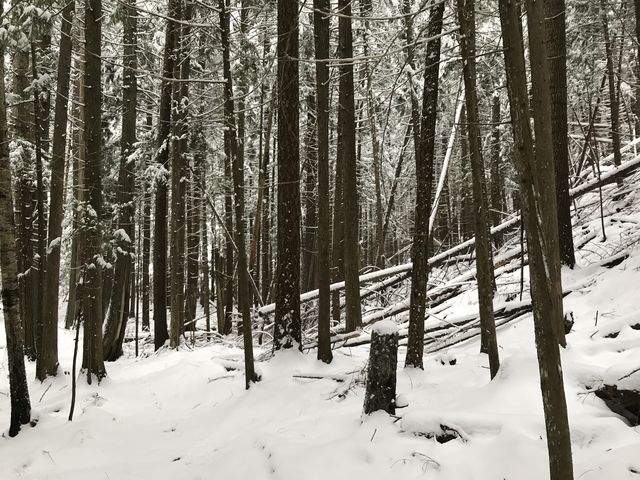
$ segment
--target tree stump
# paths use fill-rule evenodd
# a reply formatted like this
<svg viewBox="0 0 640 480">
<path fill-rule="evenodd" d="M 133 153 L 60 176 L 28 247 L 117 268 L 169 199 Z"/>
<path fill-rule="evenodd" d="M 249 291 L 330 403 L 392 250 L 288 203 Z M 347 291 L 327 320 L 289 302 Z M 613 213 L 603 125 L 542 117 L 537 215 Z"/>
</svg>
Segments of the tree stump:
<svg viewBox="0 0 640 480">
<path fill-rule="evenodd" d="M 372 331 L 370 353 L 367 375 L 366 391 L 364 405 L 364 413 L 368 414 L 378 410 L 383 410 L 390 414 L 395 414 L 396 382 L 398 339 L 398 332 L 396 323 L 387 319 L 374 324 Z"/>
</svg>

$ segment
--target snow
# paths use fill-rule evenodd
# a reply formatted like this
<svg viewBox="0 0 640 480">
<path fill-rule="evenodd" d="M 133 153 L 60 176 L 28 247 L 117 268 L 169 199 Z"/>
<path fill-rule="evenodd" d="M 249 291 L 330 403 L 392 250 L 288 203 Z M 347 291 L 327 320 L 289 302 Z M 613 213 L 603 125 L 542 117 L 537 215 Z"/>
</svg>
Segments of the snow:
<svg viewBox="0 0 640 480">
<path fill-rule="evenodd" d="M 143 333 L 140 358 L 133 355 L 133 342 L 125 343 L 125 358 L 107 365 L 108 375 L 100 385 L 89 385 L 80 377 L 75 419 L 68 423 L 73 332 L 59 329 L 61 374 L 42 383 L 34 380 L 35 364 L 27 364 L 36 427 L 25 426 L 17 438 L 0 437 L 0 479 L 83 480 L 97 478 L 125 480 L 143 478 L 185 480 L 217 478 L 298 480 L 409 479 L 457 480 L 490 479 L 544 480 L 548 478 L 547 448 L 531 313 L 524 314 L 498 328 L 501 366 L 496 378 L 490 382 L 487 356 L 480 354 L 478 336 L 452 346 L 444 336 L 426 349 L 424 370 L 402 368 L 407 349 L 401 345 L 398 357 L 398 419 L 380 411 L 361 418 L 368 346 L 337 348 L 330 366 L 315 360 L 315 353 L 281 352 L 269 359 L 270 346 L 254 347 L 262 380 L 248 390 L 244 389 L 242 339 L 232 337 L 207 343 L 187 341 L 180 351 L 164 349 L 154 354 L 150 337 Z M 589 240 L 577 252 L 578 267 L 563 270 L 565 312 L 572 312 L 575 323 L 562 357 L 576 480 L 618 480 L 634 478 L 639 469 L 640 429 L 627 424 L 592 393 L 602 384 L 617 384 L 621 388 L 640 389 L 640 340 L 640 310 L 636 292 L 640 279 L 640 190 L 632 188 L 625 198 L 615 199 L 615 183 L 604 187 L 607 241 L 601 241 L 598 195 L 595 191 L 576 201 L 576 238 Z M 466 290 L 429 312 L 428 328 L 477 315 L 477 292 L 471 282 Z M 504 270 L 497 280 L 496 308 L 511 312 L 528 301 L 527 287 L 519 300 L 520 270 Z M 4 429 L 8 428 L 9 400 L 4 336 L 0 340 L 0 420 Z M 377 324 L 404 331 L 404 314 Z M 616 266 L 605 268 L 603 259 L 620 258 L 624 251 L 630 256 Z M 433 436 L 454 432 L 454 439 L 440 444 Z M 456 280 L 467 278 L 469 273 L 460 273 Z M 625 189 L 635 184 L 625 179 Z"/>
<path fill-rule="evenodd" d="M 127 243 L 131 244 L 131 240 L 129 236 L 124 229 L 117 229 L 113 234 L 115 240 L 121 242 Z"/>
<path fill-rule="evenodd" d="M 284 352 L 259 364 L 263 380 L 246 392 L 242 370 L 242 351 L 233 345 L 217 343 L 191 349 L 153 353 L 149 343 L 143 343 L 143 357 L 133 358 L 128 342 L 126 359 L 107 364 L 108 376 L 100 385 L 88 386 L 81 376 L 75 420 L 68 423 L 72 332 L 60 330 L 62 376 L 40 383 L 32 379 L 30 387 L 37 427 L 25 427 L 16 439 L 0 438 L 0 479 L 137 479 L 141 478 L 180 479 L 230 478 L 239 479 L 300 479 L 351 479 L 355 476 L 377 480 L 396 478 L 472 479 L 511 478 L 536 480 L 548 478 L 545 435 L 531 316 L 498 330 L 502 365 L 497 378 L 490 383 L 486 356 L 480 354 L 477 340 L 448 349 L 446 356 L 426 355 L 424 371 L 398 368 L 398 392 L 407 407 L 398 411 L 399 421 L 380 412 L 360 420 L 364 392 L 362 372 L 367 358 L 367 347 L 336 350 L 331 366 L 315 361 L 313 353 Z M 586 388 L 612 381 L 640 366 L 640 332 L 629 328 L 640 320 L 635 296 L 620 294 L 640 281 L 640 250 L 635 249 L 629 259 L 611 270 L 582 262 L 577 271 L 565 271 L 566 282 L 577 282 L 586 277 L 593 281 L 586 290 L 570 294 L 564 301 L 576 318 L 575 331 L 568 335 L 569 346 L 563 357 L 576 477 L 589 480 L 630 478 L 629 468 L 640 469 L 637 453 L 640 443 L 637 429 L 629 427 Z M 0 381 L 0 418 L 8 422 L 8 386 L 5 374 Z M 443 427 L 455 430 L 460 437 L 443 444 L 425 435 L 441 432 Z M 640 387 L 640 373 L 627 378 L 626 387 Z M 623 328 L 616 339 L 606 338 L 606 333 Z M 1 369 L 6 373 L 6 359 L 3 351 Z M 600 312 L 597 327 L 593 324 L 596 310 Z M 317 379 L 294 377 L 302 372 Z M 29 376 L 33 378 L 34 364 L 28 364 Z M 399 362 L 405 357 L 401 347 Z"/>
<path fill-rule="evenodd" d="M 394 321 L 390 320 L 382 320 L 372 324 L 371 331 L 384 336 L 388 335 L 392 335 L 398 332 L 398 326 Z"/>
<path fill-rule="evenodd" d="M 47 254 L 50 254 L 55 248 L 59 248 L 61 244 L 61 238 L 59 237 L 57 237 L 50 241 L 50 242 L 47 248 Z"/>
</svg>

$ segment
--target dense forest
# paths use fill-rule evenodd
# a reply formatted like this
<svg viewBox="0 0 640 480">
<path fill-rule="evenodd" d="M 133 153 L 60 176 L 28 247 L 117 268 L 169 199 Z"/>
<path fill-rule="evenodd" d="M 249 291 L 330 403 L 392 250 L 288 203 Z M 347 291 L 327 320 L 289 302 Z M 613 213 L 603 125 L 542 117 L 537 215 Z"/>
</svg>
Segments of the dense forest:
<svg viewBox="0 0 640 480">
<path fill-rule="evenodd" d="M 546 439 L 549 479 L 574 479 L 575 428 L 570 427 L 575 384 L 565 388 L 562 363 L 576 348 L 571 339 L 578 308 L 568 308 L 588 251 L 601 253 L 588 263 L 615 269 L 637 240 L 631 231 L 611 233 L 617 213 L 634 206 L 640 123 L 640 0 L 165 0 L 5 0 L 0 5 L 0 258 L 6 366 L 8 437 L 44 428 L 31 408 L 44 399 L 32 389 L 69 380 L 64 416 L 71 422 L 90 392 L 118 383 L 109 372 L 123 362 L 177 358 L 185 352 L 225 347 L 238 355 L 222 364 L 228 372 L 244 372 L 242 385 L 250 397 L 264 381 L 262 363 L 273 369 L 292 353 L 335 366 L 337 352 L 362 346 L 363 416 L 382 409 L 397 420 L 405 403 L 396 390 L 402 373 L 429 369 L 434 354 L 471 341 L 490 385 L 515 372 L 500 333 L 516 319 L 530 319 L 539 379 L 534 378 L 545 429 L 532 436 Z M 470 441 L 458 428 L 441 424 L 441 433 L 422 432 L 428 439 Z M 614 388 L 596 394 L 625 406 L 636 388 Z M 344 381 L 315 371 L 295 373 L 297 379 Z M 464 316 L 446 321 L 448 313 L 464 297 Z M 595 302 L 595 323 L 606 308 Z"/>
</svg>

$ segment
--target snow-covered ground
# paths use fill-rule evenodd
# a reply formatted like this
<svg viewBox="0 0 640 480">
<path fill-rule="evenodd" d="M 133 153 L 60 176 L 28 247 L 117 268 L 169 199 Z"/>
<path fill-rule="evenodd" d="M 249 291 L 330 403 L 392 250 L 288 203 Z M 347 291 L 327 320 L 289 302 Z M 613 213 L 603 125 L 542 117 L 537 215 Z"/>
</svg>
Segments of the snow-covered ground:
<svg viewBox="0 0 640 480">
<path fill-rule="evenodd" d="M 81 378 L 75 419 L 68 423 L 72 333 L 60 329 L 61 375 L 41 383 L 34 380 L 29 384 L 37 427 L 25 427 L 17 438 L 0 438 L 0 480 L 11 479 L 251 479 L 310 480 L 343 479 L 536 480 L 548 478 L 546 444 L 531 315 L 525 315 L 498 329 L 501 363 L 499 375 L 490 382 L 487 357 L 480 354 L 477 337 L 426 357 L 424 371 L 398 368 L 398 389 L 409 405 L 397 411 L 397 419 L 382 412 L 363 418 L 363 371 L 368 357 L 368 346 L 336 349 L 331 366 L 316 362 L 315 354 L 281 353 L 258 365 L 263 380 L 246 392 L 241 365 L 242 351 L 228 342 L 154 354 L 147 343 L 140 358 L 134 358 L 129 343 L 125 359 L 107 365 L 108 377 L 99 385 L 89 385 Z M 579 267 L 564 273 L 564 284 L 575 290 L 565 298 L 565 310 L 573 312 L 575 323 L 563 360 L 573 448 L 576 479 L 589 480 L 640 478 L 640 433 L 607 408 L 588 388 L 614 383 L 629 388 L 640 388 L 640 373 L 618 380 L 640 366 L 640 331 L 630 327 L 639 323 L 640 249 L 637 245 L 640 210 L 634 186 L 624 200 L 607 200 L 607 242 L 601 242 L 600 223 L 595 193 L 582 199 L 576 237 L 589 228 L 595 235 L 578 253 Z M 0 419 L 6 429 L 9 416 L 7 367 L 3 339 L 0 344 Z M 438 316 L 452 318 L 474 310 L 475 290 L 470 290 L 451 302 Z M 520 287 L 518 270 L 500 277 L 496 304 L 503 304 Z M 611 269 L 596 265 L 597 260 L 628 249 L 631 257 Z M 442 444 L 427 435 L 441 431 L 441 424 L 458 432 L 460 437 Z M 34 378 L 34 364 L 28 364 L 29 377 Z M 402 347 L 398 357 L 402 363 L 405 351 Z M 614 187 L 607 187 L 606 199 Z"/>
</svg>

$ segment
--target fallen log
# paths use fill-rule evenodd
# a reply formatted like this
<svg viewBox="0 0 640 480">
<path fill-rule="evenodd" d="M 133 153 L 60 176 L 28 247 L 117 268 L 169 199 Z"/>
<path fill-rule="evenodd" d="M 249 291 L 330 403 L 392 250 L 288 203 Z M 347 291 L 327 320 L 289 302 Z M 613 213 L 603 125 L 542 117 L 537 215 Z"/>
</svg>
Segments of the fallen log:
<svg viewBox="0 0 640 480">
<path fill-rule="evenodd" d="M 443 285 L 431 289 L 427 292 L 430 308 L 434 308 L 445 301 L 459 294 L 462 287 L 469 281 L 474 279 L 476 275 L 476 268 L 470 268 L 469 270 L 451 279 Z M 383 309 L 363 316 L 362 323 L 366 325 L 382 319 L 394 316 L 409 310 L 409 298 Z M 514 259 L 519 257 L 521 253 L 520 247 L 516 247 L 502 255 L 496 257 L 493 262 L 497 265 L 503 265 L 496 269 L 496 276 L 511 271 L 519 266 L 509 266 L 508 263 Z"/>
<path fill-rule="evenodd" d="M 450 328 L 461 327 L 473 323 L 469 328 L 479 326 L 480 320 L 478 314 L 467 314 L 450 320 L 446 320 L 447 325 L 438 325 L 425 330 L 425 344 L 433 343 L 433 338 L 438 339 L 449 335 L 452 337 L 459 334 L 459 331 L 453 332 L 447 332 Z M 531 299 L 517 301 L 511 301 L 501 304 L 494 308 L 494 315 L 497 328 L 515 319 L 531 312 L 532 308 Z M 370 337 L 364 332 L 357 339 L 347 341 L 338 348 L 347 347 L 353 347 L 363 345 L 370 343 Z M 591 279 L 589 278 L 565 287 L 563 290 L 563 297 L 564 297 L 575 291 L 579 290 L 590 283 Z M 603 265 L 620 254 L 617 254 L 612 257 L 605 258 L 595 265 Z M 474 337 L 481 331 L 479 330 L 472 335 L 455 342 L 455 344 Z M 408 331 L 400 331 L 399 338 L 403 339 L 407 337 Z M 437 351 L 452 345 L 446 345 L 433 351 Z M 444 332 L 440 336 L 438 332 Z"/>
<path fill-rule="evenodd" d="M 626 176 L 640 168 L 640 155 L 632 160 L 628 161 L 601 174 L 600 178 L 593 179 L 570 190 L 570 197 L 574 199 L 597 189 L 603 186 L 614 182 L 618 179 Z M 475 236 L 468 240 L 434 256 L 429 259 L 429 268 L 439 267 L 451 258 L 464 253 L 475 247 Z M 361 284 L 380 280 L 385 278 L 402 274 L 409 274 L 412 268 L 412 263 L 404 264 L 373 272 L 360 276 L 359 280 Z M 508 231 L 520 225 L 520 216 L 517 215 L 497 226 L 491 228 L 490 232 L 491 236 Z M 319 295 L 319 290 L 312 290 L 301 295 L 300 302 L 304 303 L 315 300 Z M 257 311 L 261 317 L 275 312 L 275 302 L 262 307 Z M 336 282 L 329 287 L 332 292 L 344 290 L 345 282 Z M 640 138 L 624 147 L 630 149 L 633 144 L 640 143 Z M 383 281 L 379 283 L 381 287 L 386 286 Z"/>
<path fill-rule="evenodd" d="M 410 275 L 412 264 L 409 263 L 373 272 L 360 276 L 359 283 L 378 282 L 360 289 L 361 298 L 365 298 L 406 279 Z M 619 178 L 627 176 L 640 168 L 640 155 L 618 167 L 613 167 L 599 176 L 570 190 L 570 196 L 574 199 L 593 191 L 603 186 L 614 182 Z M 437 287 L 429 292 L 433 307 L 443 303 L 460 293 L 462 283 L 473 279 L 475 275 L 475 270 L 471 269 L 442 286 Z M 446 264 L 451 259 L 467 253 L 475 247 L 475 237 L 430 258 L 428 265 L 432 268 Z M 381 319 L 400 314 L 408 310 L 409 304 L 408 299 L 384 309 L 365 315 L 363 319 L 363 324 L 369 324 Z M 516 216 L 491 229 L 491 236 L 505 232 L 520 225 L 520 216 Z M 594 232 L 588 232 L 576 241 L 576 249 L 581 248 L 595 236 Z M 319 296 L 319 290 L 313 290 L 300 296 L 301 303 L 313 301 Z M 275 304 L 268 304 L 258 310 L 259 316 L 266 316 L 275 311 Z M 354 340 L 341 338 L 334 336 L 333 344 L 345 341 L 344 346 L 355 346 Z M 331 285 L 329 289 L 333 292 L 344 289 L 345 283 L 339 282 Z M 632 147 L 640 142 L 639 138 L 623 147 L 623 151 L 629 151 Z M 520 254 L 519 248 L 512 251 L 514 256 Z M 504 260 L 500 263 L 500 259 L 496 258 L 496 264 L 504 264 Z M 620 258 L 610 259 L 616 261 L 624 261 Z M 496 270 L 496 275 L 501 274 Z M 609 160 L 605 158 L 603 162 Z"/>
</svg>

